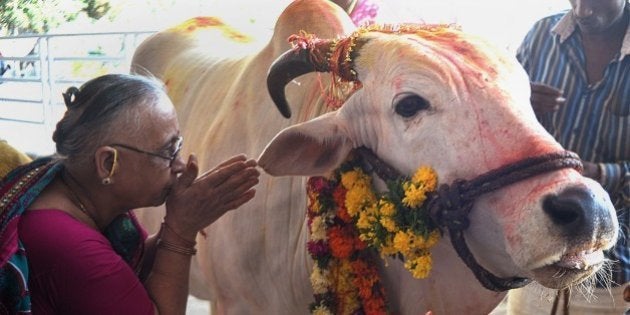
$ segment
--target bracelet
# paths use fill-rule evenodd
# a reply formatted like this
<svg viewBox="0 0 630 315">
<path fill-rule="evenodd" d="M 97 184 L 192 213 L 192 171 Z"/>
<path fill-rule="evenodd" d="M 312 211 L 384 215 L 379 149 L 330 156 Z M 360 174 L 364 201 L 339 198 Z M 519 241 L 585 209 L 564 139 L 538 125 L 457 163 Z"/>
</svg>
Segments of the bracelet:
<svg viewBox="0 0 630 315">
<path fill-rule="evenodd" d="M 192 247 L 186 247 L 167 242 L 160 238 L 159 238 L 156 243 L 157 248 L 162 248 L 169 251 L 183 255 L 188 256 L 192 256 L 196 254 L 197 252 L 196 248 Z"/>
<path fill-rule="evenodd" d="M 185 244 L 189 247 L 193 247 L 196 245 L 196 241 L 191 241 L 186 239 L 181 236 L 176 232 L 164 221 L 161 223 L 162 229 L 166 229 L 168 230 L 178 238 L 181 242 Z"/>
</svg>

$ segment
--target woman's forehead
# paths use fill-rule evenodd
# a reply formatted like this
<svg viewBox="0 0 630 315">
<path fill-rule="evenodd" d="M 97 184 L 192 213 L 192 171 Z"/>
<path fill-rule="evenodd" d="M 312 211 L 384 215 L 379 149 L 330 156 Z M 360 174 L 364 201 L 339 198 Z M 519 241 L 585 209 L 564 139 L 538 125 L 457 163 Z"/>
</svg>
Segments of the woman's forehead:
<svg viewBox="0 0 630 315">
<path fill-rule="evenodd" d="M 134 120 L 137 124 L 137 141 L 141 142 L 148 146 L 164 145 L 179 135 L 179 126 L 176 112 L 172 104 L 169 99 L 165 97 L 152 104 L 138 108 L 139 112 L 135 113 L 138 118 Z M 121 128 L 122 133 L 121 136 L 129 138 L 129 134 L 124 132 L 126 128 Z"/>
<path fill-rule="evenodd" d="M 154 135 L 154 136 L 165 140 L 169 140 L 173 138 L 179 134 L 179 126 L 175 110 L 172 106 L 169 108 L 161 108 L 153 112 L 153 113 L 149 119 L 146 119 L 147 124 L 143 129 L 147 131 L 147 136 Z"/>
</svg>

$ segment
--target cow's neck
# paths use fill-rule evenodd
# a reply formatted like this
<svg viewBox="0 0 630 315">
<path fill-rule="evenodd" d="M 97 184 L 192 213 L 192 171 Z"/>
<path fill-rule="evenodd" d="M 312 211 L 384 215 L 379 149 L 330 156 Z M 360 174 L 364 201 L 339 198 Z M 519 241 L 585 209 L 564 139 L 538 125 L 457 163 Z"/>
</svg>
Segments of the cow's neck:
<svg viewBox="0 0 630 315">
<path fill-rule="evenodd" d="M 432 253 L 435 262 L 429 278 L 421 280 L 413 279 L 398 260 L 389 259 L 386 267 L 382 268 L 382 280 L 386 289 L 392 313 L 401 314 L 422 314 L 430 310 L 435 314 L 488 314 L 498 305 L 505 295 L 505 292 L 496 292 L 485 289 L 461 260 L 453 249 L 447 236 L 445 236 L 438 245 L 433 248 Z"/>
</svg>

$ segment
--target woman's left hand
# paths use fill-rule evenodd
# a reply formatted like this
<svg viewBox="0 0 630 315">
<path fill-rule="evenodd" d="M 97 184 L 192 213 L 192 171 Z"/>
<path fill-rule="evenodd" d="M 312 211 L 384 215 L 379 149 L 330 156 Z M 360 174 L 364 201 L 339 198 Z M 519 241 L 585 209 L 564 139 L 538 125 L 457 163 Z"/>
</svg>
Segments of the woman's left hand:
<svg viewBox="0 0 630 315">
<path fill-rule="evenodd" d="M 198 170 L 198 163 L 195 156 L 191 155 L 187 164 L 186 169 L 178 179 L 166 201 L 166 216 L 165 221 L 172 228 L 183 235 L 190 235 L 193 239 L 197 232 L 215 221 L 226 212 L 237 208 L 253 198 L 255 194 L 253 187 L 257 184 L 260 173 L 256 168 L 257 164 L 253 159 L 248 159 L 243 155 L 237 155 L 221 163 L 213 169 L 203 174 L 197 178 Z"/>
</svg>

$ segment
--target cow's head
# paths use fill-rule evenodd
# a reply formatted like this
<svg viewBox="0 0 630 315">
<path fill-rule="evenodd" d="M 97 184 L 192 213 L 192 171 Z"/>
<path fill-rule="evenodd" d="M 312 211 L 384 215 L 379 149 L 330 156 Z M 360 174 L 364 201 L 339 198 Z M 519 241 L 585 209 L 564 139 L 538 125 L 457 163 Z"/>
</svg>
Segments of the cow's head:
<svg viewBox="0 0 630 315">
<path fill-rule="evenodd" d="M 462 32 L 454 27 L 436 25 L 422 26 L 403 25 L 359 30 L 346 38 L 329 41 L 303 37 L 292 51 L 286 53 L 272 66 L 268 78 L 271 96 L 285 116 L 291 115 L 284 96 L 284 85 L 296 77 L 311 71 L 331 72 L 335 80 L 352 82 L 358 89 L 335 111 L 283 130 L 268 145 L 258 161 L 265 171 L 274 176 L 295 175 L 313 176 L 326 174 L 340 165 L 352 149 L 364 146 L 373 151 L 379 158 L 405 174 L 410 174 L 421 165 L 429 165 L 436 170 L 440 183 L 451 183 L 457 179 L 472 179 L 483 173 L 529 158 L 564 151 L 561 146 L 538 123 L 531 108 L 528 77 L 515 59 L 500 53 L 480 39 Z M 477 197 L 469 216 L 471 226 L 464 232 L 467 243 L 481 266 L 501 277 L 524 277 L 533 279 L 548 287 L 559 288 L 579 282 L 595 273 L 604 263 L 602 251 L 612 246 L 617 236 L 618 224 L 608 195 L 597 183 L 582 176 L 577 169 L 562 168 L 531 177 Z"/>
</svg>

